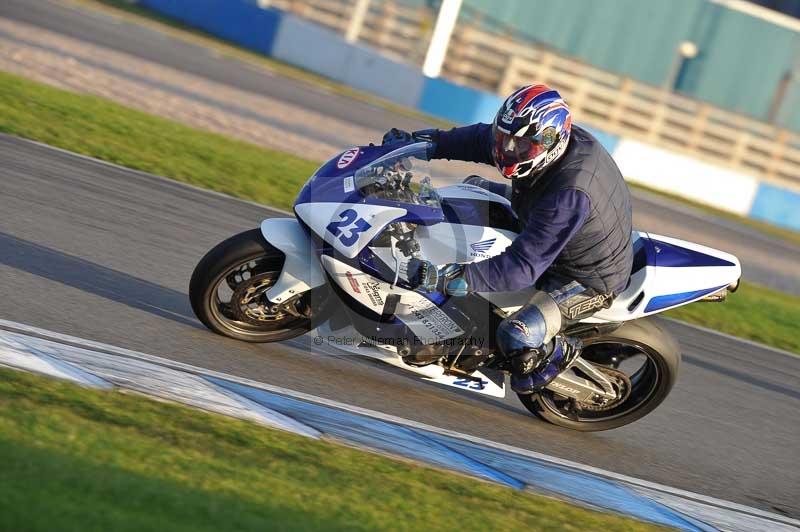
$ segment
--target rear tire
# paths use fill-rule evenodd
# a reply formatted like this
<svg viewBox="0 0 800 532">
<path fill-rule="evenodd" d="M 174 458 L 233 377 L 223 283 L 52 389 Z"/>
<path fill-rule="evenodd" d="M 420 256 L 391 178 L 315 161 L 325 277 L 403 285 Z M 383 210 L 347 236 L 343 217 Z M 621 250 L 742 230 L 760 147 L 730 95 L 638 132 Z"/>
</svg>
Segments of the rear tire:
<svg viewBox="0 0 800 532">
<path fill-rule="evenodd" d="M 631 395 L 604 415 L 597 412 L 588 412 L 582 417 L 579 409 L 567 416 L 558 406 L 557 395 L 547 389 L 537 394 L 518 396 L 529 411 L 553 424 L 579 431 L 603 431 L 627 425 L 647 415 L 666 399 L 676 380 L 681 358 L 679 345 L 673 337 L 651 319 L 640 319 L 625 324 L 608 334 L 583 339 L 584 348 L 581 357 L 599 366 L 614 367 L 610 354 L 617 345 L 620 352 L 632 353 L 638 350 L 638 356 L 645 355 L 646 362 L 632 380 L 633 384 Z"/>
<path fill-rule="evenodd" d="M 234 236 L 220 243 L 206 254 L 197 265 L 191 277 L 189 292 L 191 305 L 198 319 L 211 330 L 224 336 L 249 342 L 277 342 L 297 337 L 313 329 L 319 321 L 320 312 L 314 313 L 310 302 L 325 300 L 319 293 L 327 287 L 312 290 L 299 297 L 292 310 L 302 309 L 304 313 L 301 317 L 284 312 L 268 313 L 276 306 L 269 303 L 263 295 L 253 296 L 250 308 L 240 304 L 251 292 L 261 294 L 273 284 L 282 270 L 285 259 L 283 252 L 268 243 L 258 228 Z M 232 297 L 230 303 L 220 300 L 220 290 L 232 291 Z"/>
</svg>

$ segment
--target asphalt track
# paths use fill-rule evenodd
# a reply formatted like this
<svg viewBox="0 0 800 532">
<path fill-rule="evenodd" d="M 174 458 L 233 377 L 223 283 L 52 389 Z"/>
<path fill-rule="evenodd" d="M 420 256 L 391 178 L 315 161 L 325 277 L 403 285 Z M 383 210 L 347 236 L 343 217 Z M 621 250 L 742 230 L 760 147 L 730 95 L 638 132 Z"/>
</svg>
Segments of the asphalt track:
<svg viewBox="0 0 800 532">
<path fill-rule="evenodd" d="M 375 138 L 362 140 L 366 142 L 377 139 L 381 132 L 391 127 L 399 127 L 412 130 L 431 126 L 425 122 L 277 74 L 268 70 L 222 56 L 206 48 L 178 39 L 155 30 L 102 14 L 44 0 L 3 0 L 0 4 L 0 16 L 20 21 L 221 83 L 257 94 L 269 96 L 291 104 L 301 105 L 324 116 L 331 117 L 375 130 Z M 722 249 L 741 258 L 745 278 L 789 293 L 800 295 L 800 247 L 765 235 L 734 222 L 709 215 L 696 209 L 655 196 L 636 192 L 634 196 L 634 222 L 637 229 L 680 238 Z M 301 124 L 287 116 L 280 126 L 323 143 L 336 145 L 335 134 L 322 128 L 314 128 L 312 124 Z M 184 87 L 175 96 L 191 99 L 191 87 Z M 495 172 L 487 167 L 484 175 L 491 176 Z M 169 90 L 167 85 L 158 85 L 161 90 Z M 340 140 L 343 149 L 349 141 Z M 228 106 L 225 112 L 237 112 Z"/>
<path fill-rule="evenodd" d="M 315 350 L 308 338 L 277 345 L 252 345 L 225 339 L 206 331 L 193 316 L 186 295 L 188 280 L 195 263 L 215 243 L 237 232 L 252 228 L 275 211 L 258 206 L 13 138 L 0 137 L 0 317 L 293 389 L 574 461 L 795 517 L 800 516 L 800 483 L 798 479 L 798 441 L 800 437 L 800 359 L 673 323 L 667 325 L 680 340 L 685 355 L 679 382 L 668 400 L 648 417 L 626 428 L 595 434 L 576 433 L 550 426 L 529 416 L 513 398 L 497 401 L 420 381 L 376 363 L 337 353 L 334 349 Z"/>
</svg>

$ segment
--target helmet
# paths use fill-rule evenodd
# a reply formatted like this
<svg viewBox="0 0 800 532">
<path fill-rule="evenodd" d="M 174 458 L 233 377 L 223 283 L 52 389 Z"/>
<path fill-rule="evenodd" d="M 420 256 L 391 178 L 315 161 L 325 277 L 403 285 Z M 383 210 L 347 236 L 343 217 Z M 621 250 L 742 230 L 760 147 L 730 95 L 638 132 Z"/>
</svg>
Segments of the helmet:
<svg viewBox="0 0 800 532">
<path fill-rule="evenodd" d="M 504 177 L 512 179 L 536 175 L 560 158 L 566 150 L 569 141 L 571 128 L 571 116 L 568 106 L 556 90 L 551 89 L 545 85 L 530 85 L 519 89 L 508 97 L 497 113 L 492 125 L 493 145 L 493 156 L 495 164 Z"/>
</svg>

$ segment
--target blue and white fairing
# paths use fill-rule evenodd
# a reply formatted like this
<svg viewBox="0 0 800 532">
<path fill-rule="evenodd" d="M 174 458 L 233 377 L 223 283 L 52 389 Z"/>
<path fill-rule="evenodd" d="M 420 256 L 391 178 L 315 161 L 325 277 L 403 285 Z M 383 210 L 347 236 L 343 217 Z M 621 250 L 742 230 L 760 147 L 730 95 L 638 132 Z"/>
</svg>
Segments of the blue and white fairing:
<svg viewBox="0 0 800 532">
<path fill-rule="evenodd" d="M 501 197 L 467 185 L 458 185 L 437 190 L 431 185 L 425 143 L 416 143 L 396 148 L 372 146 L 352 148 L 323 165 L 305 185 L 294 207 L 297 217 L 315 241 L 323 268 L 345 297 L 345 302 L 361 316 L 382 324 L 382 334 L 402 336 L 401 329 L 409 328 L 421 343 L 434 343 L 464 335 L 463 329 L 440 308 L 444 298 L 435 294 L 422 294 L 409 289 L 405 272 L 409 257 L 393 248 L 394 243 L 381 235 L 390 224 L 414 224 L 414 236 L 420 247 L 418 255 L 439 264 L 450 262 L 470 262 L 488 257 L 507 247 L 516 234 L 517 222 L 507 201 Z M 391 318 L 382 317 L 388 297 L 394 295 L 401 296 Z"/>
<path fill-rule="evenodd" d="M 512 241 L 520 229 L 507 199 L 473 186 L 460 184 L 435 190 L 430 183 L 424 142 L 399 147 L 375 146 L 351 148 L 322 166 L 306 184 L 295 203 L 295 213 L 316 244 L 316 252 L 325 271 L 345 296 L 346 303 L 361 315 L 382 323 L 387 335 L 398 334 L 405 324 L 425 344 L 462 336 L 465 332 L 441 309 L 445 299 L 437 294 L 421 294 L 409 289 L 405 274 L 408 257 L 393 250 L 391 240 L 380 236 L 390 224 L 407 223 L 416 225 L 414 236 L 420 247 L 418 255 L 436 264 L 476 262 L 500 254 Z M 667 237 L 633 232 L 635 258 L 630 283 L 609 307 L 584 322 L 628 321 L 704 298 L 737 283 L 741 275 L 740 263 L 734 256 L 711 248 Z M 527 303 L 532 294 L 532 289 L 508 293 L 479 294 L 508 313 Z M 381 319 L 387 299 L 392 293 L 401 297 L 392 319 Z"/>
<path fill-rule="evenodd" d="M 735 256 L 715 249 L 681 240 L 649 233 L 634 232 L 634 262 L 630 281 L 627 287 L 616 299 L 610 308 L 601 311 L 585 321 L 628 321 L 660 312 L 706 298 L 718 293 L 724 293 L 737 286 L 741 275 L 741 265 Z"/>
</svg>

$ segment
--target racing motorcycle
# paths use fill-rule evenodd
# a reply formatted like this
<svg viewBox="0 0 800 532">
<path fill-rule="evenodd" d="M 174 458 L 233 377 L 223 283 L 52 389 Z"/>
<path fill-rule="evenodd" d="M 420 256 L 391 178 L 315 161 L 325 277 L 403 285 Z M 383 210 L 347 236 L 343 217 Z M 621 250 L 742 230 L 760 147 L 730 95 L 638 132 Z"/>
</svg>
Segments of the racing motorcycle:
<svg viewBox="0 0 800 532">
<path fill-rule="evenodd" d="M 260 227 L 229 238 L 208 252 L 197 265 L 190 282 L 190 300 L 197 317 L 214 332 L 247 342 L 278 342 L 315 331 L 315 343 L 322 339 L 345 351 L 377 359 L 434 382 L 498 398 L 505 397 L 505 377 L 511 362 L 496 346 L 494 334 L 500 321 L 528 302 L 535 288 L 509 293 L 473 293 L 460 298 L 415 290 L 408 280 L 407 267 L 410 258 L 425 259 L 436 264 L 478 262 L 502 252 L 522 229 L 506 198 L 465 183 L 436 188 L 432 183 L 426 142 L 350 148 L 327 162 L 310 177 L 294 203 L 295 218 L 269 218 Z M 582 431 L 599 431 L 623 426 L 648 414 L 666 398 L 676 379 L 681 355 L 677 342 L 651 315 L 696 301 L 721 301 L 738 286 L 741 270 L 736 256 L 678 239 L 633 231 L 635 257 L 629 283 L 608 308 L 569 326 L 561 334 L 582 344 L 580 355 L 557 377 L 539 392 L 518 397 L 529 411 L 553 424 Z"/>
</svg>

